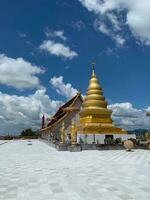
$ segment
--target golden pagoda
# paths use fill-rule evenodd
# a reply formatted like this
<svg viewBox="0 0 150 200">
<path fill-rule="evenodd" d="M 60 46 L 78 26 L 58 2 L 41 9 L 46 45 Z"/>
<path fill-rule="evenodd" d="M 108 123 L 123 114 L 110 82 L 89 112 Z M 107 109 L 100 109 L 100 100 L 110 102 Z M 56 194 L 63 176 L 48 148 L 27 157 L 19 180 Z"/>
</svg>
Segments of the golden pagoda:
<svg viewBox="0 0 150 200">
<path fill-rule="evenodd" d="M 86 94 L 86 96 L 82 104 L 81 110 L 79 114 L 80 116 L 80 121 L 79 130 L 81 133 L 90 134 L 97 134 L 95 133 L 102 134 L 126 134 L 128 133 L 124 130 L 115 126 L 111 118 L 112 111 L 111 110 L 107 108 L 107 103 L 104 96 L 103 95 L 102 89 L 96 76 L 94 68 L 94 64 L 92 64 L 92 74 Z"/>
</svg>

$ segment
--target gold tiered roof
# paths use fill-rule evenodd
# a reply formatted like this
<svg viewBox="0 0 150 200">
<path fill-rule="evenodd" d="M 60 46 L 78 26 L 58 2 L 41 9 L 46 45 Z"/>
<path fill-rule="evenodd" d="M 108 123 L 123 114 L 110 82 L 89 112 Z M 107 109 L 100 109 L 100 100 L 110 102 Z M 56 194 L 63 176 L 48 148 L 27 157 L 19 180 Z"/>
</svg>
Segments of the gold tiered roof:
<svg viewBox="0 0 150 200">
<path fill-rule="evenodd" d="M 107 108 L 107 103 L 104 96 L 103 95 L 102 89 L 97 78 L 94 70 L 94 66 L 93 65 L 92 75 L 91 79 L 90 79 L 88 88 L 86 94 L 86 96 L 83 102 L 81 110 L 79 114 L 80 114 L 80 131 L 84 132 L 85 133 L 106 133 L 110 134 L 117 133 L 123 134 L 121 133 L 127 133 L 126 131 L 113 125 L 112 121 L 111 116 L 112 111 Z"/>
</svg>

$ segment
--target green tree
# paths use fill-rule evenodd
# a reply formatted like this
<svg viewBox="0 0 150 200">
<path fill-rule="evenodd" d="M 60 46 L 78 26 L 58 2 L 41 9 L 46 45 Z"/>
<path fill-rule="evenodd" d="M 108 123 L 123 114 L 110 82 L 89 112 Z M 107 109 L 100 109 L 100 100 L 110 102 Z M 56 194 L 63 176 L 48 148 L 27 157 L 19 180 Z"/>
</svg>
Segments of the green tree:
<svg viewBox="0 0 150 200">
<path fill-rule="evenodd" d="M 30 138 L 34 137 L 32 138 L 37 137 L 36 133 L 34 131 L 33 132 L 31 128 L 29 128 L 24 130 L 23 130 L 20 135 L 20 137 L 25 137 L 29 138 L 32 137 Z"/>
</svg>

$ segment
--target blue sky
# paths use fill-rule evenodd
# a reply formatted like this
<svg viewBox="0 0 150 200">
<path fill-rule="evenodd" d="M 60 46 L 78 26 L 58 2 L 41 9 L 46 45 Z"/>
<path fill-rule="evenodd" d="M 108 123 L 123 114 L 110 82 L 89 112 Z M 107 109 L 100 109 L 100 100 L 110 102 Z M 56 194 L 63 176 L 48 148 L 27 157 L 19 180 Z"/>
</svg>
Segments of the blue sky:
<svg viewBox="0 0 150 200">
<path fill-rule="evenodd" d="M 150 2 L 147 0 L 142 1 L 138 0 L 127 2 L 124 0 L 107 0 L 103 1 L 99 0 L 75 0 L 71 1 L 67 0 L 21 0 L 7 1 L 1 0 L 0 5 L 0 22 L 1 26 L 0 37 L 0 104 L 2 108 L 0 115 L 1 134 L 10 132 L 15 133 L 28 126 L 38 128 L 40 124 L 40 118 L 42 113 L 49 115 L 54 112 L 60 105 L 72 96 L 79 90 L 85 94 L 91 72 L 91 64 L 92 60 L 96 60 L 96 73 L 104 92 L 104 94 L 114 112 L 113 115 L 115 123 L 125 128 L 130 129 L 142 127 L 146 128 L 150 128 L 150 121 L 146 118 L 144 114 L 146 110 L 150 110 L 150 96 L 149 89 L 150 81 L 149 77 L 150 71 L 149 62 L 150 46 L 150 23 L 148 20 L 150 16 Z M 11 130 L 7 127 L 9 123 Z"/>
</svg>

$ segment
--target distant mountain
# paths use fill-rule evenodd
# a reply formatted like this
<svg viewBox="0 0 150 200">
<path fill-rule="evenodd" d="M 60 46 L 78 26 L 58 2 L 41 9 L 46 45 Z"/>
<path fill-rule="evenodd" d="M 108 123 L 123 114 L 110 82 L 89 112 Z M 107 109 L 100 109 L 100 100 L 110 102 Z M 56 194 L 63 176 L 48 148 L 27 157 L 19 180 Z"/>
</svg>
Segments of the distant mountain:
<svg viewBox="0 0 150 200">
<path fill-rule="evenodd" d="M 134 129 L 136 130 L 131 130 L 127 131 L 129 135 L 130 134 L 134 134 L 139 135 L 140 134 L 144 134 L 148 132 L 148 129 Z"/>
</svg>

